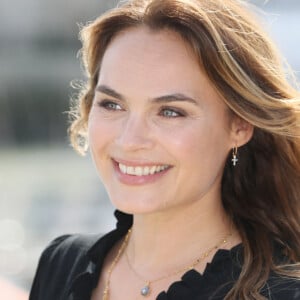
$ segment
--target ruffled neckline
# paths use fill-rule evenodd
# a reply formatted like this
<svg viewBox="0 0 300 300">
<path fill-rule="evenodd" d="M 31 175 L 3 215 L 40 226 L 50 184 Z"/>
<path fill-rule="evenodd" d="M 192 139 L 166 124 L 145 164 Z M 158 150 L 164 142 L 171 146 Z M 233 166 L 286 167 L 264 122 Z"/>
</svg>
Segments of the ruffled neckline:
<svg viewBox="0 0 300 300">
<path fill-rule="evenodd" d="M 209 299 L 212 295 L 212 291 L 214 291 L 214 300 L 223 299 L 224 297 L 231 288 L 239 276 L 241 269 L 241 262 L 242 244 L 239 244 L 230 249 L 221 249 L 217 250 L 212 259 L 206 266 L 204 272 L 201 273 L 194 269 L 189 270 L 182 275 L 181 280 L 173 282 L 167 290 L 162 292 L 157 296 L 156 300 L 164 300 L 195 299 L 201 295 L 201 299 Z"/>
<path fill-rule="evenodd" d="M 211 296 L 211 291 L 214 290 L 217 298 L 219 294 L 221 300 L 231 288 L 233 284 L 237 279 L 241 271 L 242 259 L 242 244 L 239 244 L 230 249 L 218 249 L 211 260 L 206 266 L 204 271 L 202 274 L 194 269 L 189 270 L 183 274 L 180 280 L 172 283 L 166 291 L 162 291 L 156 298 L 158 300 L 163 300 L 196 299 L 197 296 L 206 294 Z M 125 235 L 128 230 L 132 225 L 133 220 L 133 216 L 116 210 L 115 212 L 115 216 L 117 220 L 117 226 L 116 231 L 122 234 L 120 238 Z M 223 286 L 225 282 L 227 286 Z M 204 296 L 202 299 L 206 299 Z"/>
<path fill-rule="evenodd" d="M 241 271 L 242 251 L 242 245 L 240 244 L 228 250 L 226 249 L 220 249 L 216 251 L 210 263 L 207 264 L 203 274 L 194 269 L 189 270 L 182 275 L 181 279 L 172 283 L 166 291 L 162 291 L 155 300 L 166 300 L 199 299 L 200 294 L 202 299 L 210 299 L 212 291 L 215 295 L 213 299 L 216 300 L 223 299 L 226 294 L 231 288 L 233 284 L 237 279 Z M 88 291 L 82 287 L 89 287 L 89 297 L 96 286 L 101 272 L 105 257 L 113 246 L 124 236 L 132 225 L 133 221 L 133 216 L 116 210 L 114 214 L 117 220 L 116 229 L 103 236 L 86 252 L 90 262 L 85 272 L 78 276 L 73 284 L 74 299 L 90 299 L 83 297 L 83 290 Z"/>
</svg>

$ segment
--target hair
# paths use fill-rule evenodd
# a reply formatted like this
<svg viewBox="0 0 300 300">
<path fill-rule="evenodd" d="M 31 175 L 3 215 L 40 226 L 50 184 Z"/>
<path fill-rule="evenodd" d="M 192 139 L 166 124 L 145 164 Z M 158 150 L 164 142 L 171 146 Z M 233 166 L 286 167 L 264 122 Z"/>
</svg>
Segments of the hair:
<svg viewBox="0 0 300 300">
<path fill-rule="evenodd" d="M 288 72 L 278 52 L 245 2 L 234 0 L 130 0 L 113 9 L 86 26 L 81 30 L 82 50 L 82 61 L 87 74 L 87 80 L 71 113 L 73 120 L 69 130 L 71 142 L 76 150 L 82 153 L 86 151 L 87 141 L 86 135 L 88 119 L 98 78 L 103 55 L 113 38 L 119 33 L 138 26 L 145 26 L 154 31 L 166 29 L 176 32 L 191 46 L 203 70 L 233 114 L 238 116 L 254 126 L 254 133 L 250 141 L 239 149 L 240 163 L 233 169 L 229 158 L 226 164 L 222 181 L 222 199 L 224 207 L 238 229 L 243 241 L 243 262 L 241 274 L 225 299 L 266 299 L 259 293 L 272 271 L 282 275 L 300 278 L 300 155 L 300 100 L 299 93 L 288 81 L 287 76 Z M 275 246 L 279 245 L 287 259 L 284 265 L 274 257 Z"/>
</svg>

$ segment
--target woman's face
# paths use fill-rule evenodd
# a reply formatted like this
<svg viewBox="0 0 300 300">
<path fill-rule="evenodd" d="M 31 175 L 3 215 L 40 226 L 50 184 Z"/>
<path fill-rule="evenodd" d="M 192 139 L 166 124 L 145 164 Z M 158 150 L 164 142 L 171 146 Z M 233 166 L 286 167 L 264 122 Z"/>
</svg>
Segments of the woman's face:
<svg viewBox="0 0 300 300">
<path fill-rule="evenodd" d="M 160 212 L 206 201 L 220 201 L 220 183 L 226 158 L 235 141 L 231 136 L 229 115 L 224 104 L 198 65 L 196 58 L 189 47 L 176 33 L 168 31 L 153 32 L 146 28 L 141 27 L 128 30 L 115 37 L 104 54 L 95 95 L 89 118 L 88 128 L 90 148 L 98 172 L 107 190 L 112 203 L 120 210 L 131 213 L 147 213 Z"/>
</svg>

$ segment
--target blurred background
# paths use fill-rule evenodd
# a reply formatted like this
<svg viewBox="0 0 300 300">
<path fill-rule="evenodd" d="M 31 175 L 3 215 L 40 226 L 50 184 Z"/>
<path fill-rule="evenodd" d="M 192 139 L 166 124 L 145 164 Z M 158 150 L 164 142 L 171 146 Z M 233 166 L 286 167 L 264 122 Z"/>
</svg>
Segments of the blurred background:
<svg viewBox="0 0 300 300">
<path fill-rule="evenodd" d="M 94 19 L 104 11 L 116 5 L 117 1 L 91 0 L 87 1 L 79 0 L 0 0 L 0 192 L 0 287 L 2 279 L 26 291 L 29 290 L 40 253 L 45 246 L 55 237 L 64 233 L 81 232 L 105 232 L 114 226 L 113 209 L 97 176 L 89 155 L 81 157 L 74 152 L 69 145 L 66 132 L 69 101 L 74 91 L 70 86 L 70 81 L 84 79 L 82 70 L 77 54 L 81 46 L 78 40 L 78 25 Z M 300 0 L 252 0 L 264 11 L 260 14 L 265 21 L 266 29 L 275 40 L 299 78 L 300 64 L 299 48 L 300 44 Z M 5 297 L 2 287 L 0 290 L 0 299 L 18 299 Z"/>
</svg>

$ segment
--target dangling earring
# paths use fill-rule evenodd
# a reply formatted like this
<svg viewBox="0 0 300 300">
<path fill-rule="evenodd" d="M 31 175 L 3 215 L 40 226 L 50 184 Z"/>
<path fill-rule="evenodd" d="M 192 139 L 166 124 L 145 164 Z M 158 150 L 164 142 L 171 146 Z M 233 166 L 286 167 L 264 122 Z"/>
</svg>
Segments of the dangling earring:
<svg viewBox="0 0 300 300">
<path fill-rule="evenodd" d="M 235 146 L 232 151 L 232 159 L 231 159 L 233 166 L 237 166 L 236 165 L 238 161 L 237 154 L 237 146 Z"/>
</svg>

